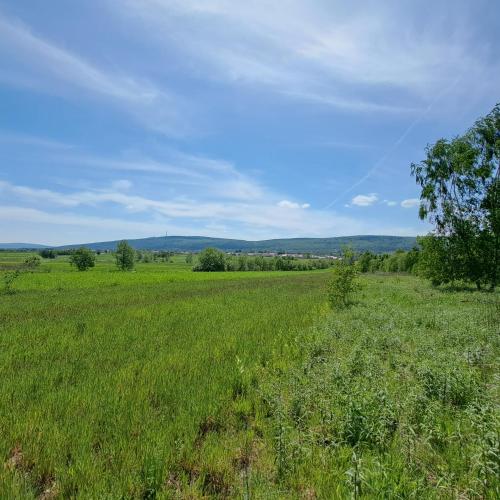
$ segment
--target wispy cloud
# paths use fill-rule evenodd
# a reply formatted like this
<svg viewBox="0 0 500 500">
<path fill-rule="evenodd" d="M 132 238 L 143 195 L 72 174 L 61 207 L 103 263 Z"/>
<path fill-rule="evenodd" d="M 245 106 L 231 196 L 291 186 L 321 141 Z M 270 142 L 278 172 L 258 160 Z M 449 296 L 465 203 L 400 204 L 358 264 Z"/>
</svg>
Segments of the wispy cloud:
<svg viewBox="0 0 500 500">
<path fill-rule="evenodd" d="M 328 8 L 321 3 L 290 0 L 273 4 L 260 0 L 237 5 L 229 0 L 206 1 L 190 0 L 127 0 L 128 9 L 122 9 L 122 3 L 110 0 L 115 6 L 116 12 L 141 21 L 141 26 L 146 26 L 145 35 L 168 46 L 175 45 L 197 63 L 204 76 L 232 84 L 265 86 L 285 95 L 353 111 L 384 112 L 414 111 L 425 108 L 425 102 L 431 99 L 437 89 L 445 87 L 457 77 L 462 67 L 468 67 L 467 81 L 472 82 L 484 69 L 488 51 L 483 48 L 471 53 L 468 43 L 471 33 L 445 9 L 434 8 L 434 23 L 426 23 L 426 31 L 418 28 L 419 11 L 395 3 L 390 7 L 368 2 L 359 10 L 346 9 L 340 1 L 328 2 Z M 381 93 L 382 88 L 393 91 Z"/>
<path fill-rule="evenodd" d="M 397 202 L 396 201 L 388 200 L 383 200 L 383 203 L 388 206 L 391 207 L 393 207 L 397 205 Z"/>
<path fill-rule="evenodd" d="M 18 145 L 25 145 L 48 149 L 65 150 L 73 149 L 73 145 L 47 138 L 25 134 L 14 133 L 6 131 L 0 131 L 0 143 L 4 143 Z"/>
<path fill-rule="evenodd" d="M 145 221 L 147 229 L 156 225 L 155 220 L 161 220 L 161 224 L 184 228 L 184 233 L 189 230 L 192 235 L 193 227 L 199 228 L 194 232 L 200 232 L 200 228 L 217 226 L 230 228 L 232 236 L 259 237 L 276 237 L 290 234 L 308 236 L 360 234 L 376 231 L 381 234 L 415 234 L 416 229 L 386 226 L 375 226 L 366 222 L 334 213 L 310 209 L 307 204 L 300 204 L 283 200 L 277 202 L 267 198 L 257 200 L 226 202 L 190 200 L 180 198 L 168 199 L 155 199 L 137 195 L 128 192 L 129 185 L 113 185 L 107 188 L 95 189 L 65 193 L 44 189 L 37 189 L 1 182 L 0 189 L 4 194 L 3 199 L 9 199 L 4 195 L 10 193 L 18 203 L 24 201 L 26 206 L 12 205 L 0 209 L 0 219 L 12 217 L 31 222 L 41 220 L 48 225 L 51 216 L 54 224 L 65 224 L 86 225 L 96 220 L 99 216 L 82 213 L 81 209 L 92 210 L 102 213 L 108 207 L 113 208 L 112 213 L 121 214 L 122 228 L 132 228 L 141 221 Z M 60 208 L 75 210 L 79 208 L 78 212 L 42 212 L 37 208 L 42 203 L 48 210 Z M 109 217 L 101 217 L 102 224 L 111 224 Z"/>
<path fill-rule="evenodd" d="M 33 33 L 29 27 L 19 21 L 6 18 L 0 11 L 0 55 L 3 61 L 0 71 L 0 80 L 10 84 L 19 85 L 59 94 L 80 97 L 84 94 L 88 97 L 96 97 L 131 114 L 149 127 L 168 134 L 178 135 L 187 125 L 182 118 L 180 110 L 180 99 L 162 88 L 156 86 L 148 81 L 137 78 L 126 73 L 114 73 L 103 69 L 77 54 Z"/>
<path fill-rule="evenodd" d="M 172 186 L 181 185 L 190 188 L 189 192 L 195 193 L 202 192 L 204 197 L 209 196 L 220 199 L 251 200 L 261 198 L 266 195 L 266 189 L 258 182 L 236 168 L 231 162 L 170 150 L 164 159 L 151 158 L 140 153 L 129 152 L 119 157 L 108 157 L 92 155 L 80 152 L 76 153 L 55 155 L 52 157 L 55 161 L 64 163 L 65 165 L 78 167 L 83 166 L 98 171 L 107 170 L 123 174 L 127 173 L 148 174 L 154 177 L 158 182 Z"/>
<path fill-rule="evenodd" d="M 149 236 L 153 234 L 163 234 L 165 223 L 158 222 L 152 223 L 141 221 L 131 221 L 126 219 L 84 215 L 70 212 L 50 212 L 38 209 L 13 205 L 1 205 L 0 210 L 0 221 L 12 224 L 12 234 L 15 240 L 16 227 L 23 223 L 28 223 L 24 232 L 19 232 L 20 237 L 29 237 L 34 238 L 38 241 L 44 241 L 50 244 L 62 244 L 71 242 L 66 234 L 61 235 L 58 239 L 47 240 L 42 234 L 38 234 L 37 226 L 42 225 L 45 231 L 47 227 L 66 226 L 73 229 L 73 237 L 84 238 L 81 228 L 90 228 L 92 236 L 90 240 L 95 241 L 96 235 L 100 235 L 106 239 L 127 233 L 136 235 Z M 86 241 L 79 239 L 73 242 L 81 242 Z"/>
<path fill-rule="evenodd" d="M 328 209 L 332 207 L 348 194 L 361 185 L 376 173 L 390 157 L 403 143 L 419 123 L 423 121 L 437 103 L 458 84 L 460 78 L 457 78 L 446 87 L 442 89 L 438 92 L 427 106 L 409 125 L 396 140 L 387 150 L 364 175 L 353 183 L 324 208 Z"/>
</svg>

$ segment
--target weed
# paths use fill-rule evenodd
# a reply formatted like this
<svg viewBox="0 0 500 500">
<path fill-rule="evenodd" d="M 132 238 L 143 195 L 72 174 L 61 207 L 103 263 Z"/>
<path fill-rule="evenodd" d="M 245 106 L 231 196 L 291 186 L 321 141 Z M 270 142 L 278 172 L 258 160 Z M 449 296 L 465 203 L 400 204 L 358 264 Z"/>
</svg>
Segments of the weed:
<svg viewBox="0 0 500 500">
<path fill-rule="evenodd" d="M 15 292 L 13 288 L 14 282 L 20 277 L 21 273 L 18 269 L 14 271 L 6 272 L 3 277 L 4 285 L 4 293 L 7 294 L 14 294 Z"/>
</svg>

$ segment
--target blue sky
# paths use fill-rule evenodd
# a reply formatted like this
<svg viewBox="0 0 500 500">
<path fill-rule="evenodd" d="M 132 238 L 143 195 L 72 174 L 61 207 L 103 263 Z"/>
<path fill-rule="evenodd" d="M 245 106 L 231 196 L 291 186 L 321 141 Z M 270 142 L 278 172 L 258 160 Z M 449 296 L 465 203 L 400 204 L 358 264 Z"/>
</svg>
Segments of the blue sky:
<svg viewBox="0 0 500 500">
<path fill-rule="evenodd" d="M 417 218 L 418 190 L 409 172 L 411 162 L 423 159 L 425 146 L 439 138 L 459 134 L 500 101 L 500 2 L 492 1 L 375 1 L 357 2 L 280 0 L 275 2 L 220 0 L 103 0 L 34 2 L 29 0 L 0 0 L 0 240 L 57 244 L 172 234 L 258 239 L 284 237 L 371 234 L 416 235 L 430 228 Z"/>
</svg>

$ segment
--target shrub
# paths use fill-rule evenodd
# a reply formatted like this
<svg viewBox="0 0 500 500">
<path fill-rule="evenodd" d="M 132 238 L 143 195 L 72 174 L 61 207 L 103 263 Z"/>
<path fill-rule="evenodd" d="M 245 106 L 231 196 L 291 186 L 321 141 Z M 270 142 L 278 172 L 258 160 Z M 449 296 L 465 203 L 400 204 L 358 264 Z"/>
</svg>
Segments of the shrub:
<svg viewBox="0 0 500 500">
<path fill-rule="evenodd" d="M 41 249 L 39 253 L 42 258 L 49 259 L 55 259 L 56 257 L 56 252 L 52 249 Z"/>
<path fill-rule="evenodd" d="M 225 271 L 226 267 L 226 258 L 224 253 L 214 248 L 207 248 L 201 252 L 198 257 L 198 264 L 193 270 L 197 271 L 208 272 L 218 272 Z"/>
<path fill-rule="evenodd" d="M 93 251 L 85 247 L 81 247 L 72 253 L 69 260 L 71 265 L 73 265 L 80 271 L 85 271 L 90 268 L 95 266 L 95 255 Z"/>
<path fill-rule="evenodd" d="M 5 273 L 3 277 L 4 285 L 4 293 L 8 294 L 12 294 L 15 292 L 12 288 L 14 282 L 21 274 L 22 273 L 18 270 L 14 271 L 13 271 Z"/>
<path fill-rule="evenodd" d="M 40 266 L 41 261 L 40 257 L 39 257 L 35 255 L 29 257 L 24 261 L 23 266 L 27 269 L 34 269 Z"/>
<path fill-rule="evenodd" d="M 352 297 L 360 288 L 360 286 L 357 280 L 358 276 L 358 272 L 353 261 L 352 254 L 351 252 L 346 252 L 342 259 L 338 260 L 332 270 L 333 275 L 328 285 L 328 299 L 333 308 L 342 308 L 346 307 L 350 304 Z"/>
<path fill-rule="evenodd" d="M 133 270 L 134 266 L 135 258 L 135 252 L 133 248 L 129 245 L 127 241 L 124 240 L 118 243 L 117 248 L 115 255 L 116 260 L 116 264 L 119 269 L 123 271 L 128 271 Z"/>
</svg>

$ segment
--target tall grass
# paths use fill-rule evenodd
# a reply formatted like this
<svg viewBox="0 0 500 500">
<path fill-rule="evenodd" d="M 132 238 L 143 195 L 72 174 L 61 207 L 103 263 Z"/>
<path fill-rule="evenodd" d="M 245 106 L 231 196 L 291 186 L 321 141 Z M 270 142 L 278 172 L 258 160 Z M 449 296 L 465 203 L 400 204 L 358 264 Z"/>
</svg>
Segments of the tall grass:
<svg viewBox="0 0 500 500">
<path fill-rule="evenodd" d="M 185 455 L 188 464 L 198 441 L 212 433 L 211 418 L 238 396 L 247 392 L 246 368 L 266 361 L 293 333 L 309 326 L 317 314 L 327 274 L 284 274 L 272 279 L 265 274 L 255 273 L 254 279 L 242 279 L 237 274 L 222 279 L 192 278 L 195 273 L 162 265 L 141 268 L 135 273 L 121 273 L 111 270 L 113 264 L 101 259 L 96 269 L 85 273 L 73 272 L 67 262 L 44 263 L 39 272 L 22 276 L 13 295 L 2 295 L 0 304 L 0 455 L 4 466 L 0 466 L 0 498 L 31 498 L 43 495 L 64 498 L 149 498 L 166 493 L 169 476 Z"/>
<path fill-rule="evenodd" d="M 256 453 L 247 469 L 254 498 L 499 498 L 499 441 L 500 421 L 498 391 L 498 364 L 500 323 L 498 315 L 498 294 L 433 290 L 427 283 L 410 277 L 363 277 L 364 287 L 361 300 L 350 309 L 337 311 L 288 343 L 283 352 L 257 371 L 258 387 L 247 396 L 252 408 L 247 417 Z M 233 494 L 242 494 L 242 486 L 235 485 Z"/>
<path fill-rule="evenodd" d="M 411 276 L 362 276 L 363 288 L 350 308 L 330 312 L 325 292 L 330 272 L 292 273 L 192 273 L 184 262 L 138 265 L 136 273 L 115 272 L 109 256 L 100 256 L 95 269 L 85 273 L 74 272 L 64 260 L 42 264 L 37 272 L 20 277 L 13 294 L 0 297 L 0 402 L 0 498 L 477 498 L 499 497 L 499 419 L 498 394 L 499 310 L 498 294 L 433 289 L 425 282 Z"/>
</svg>

